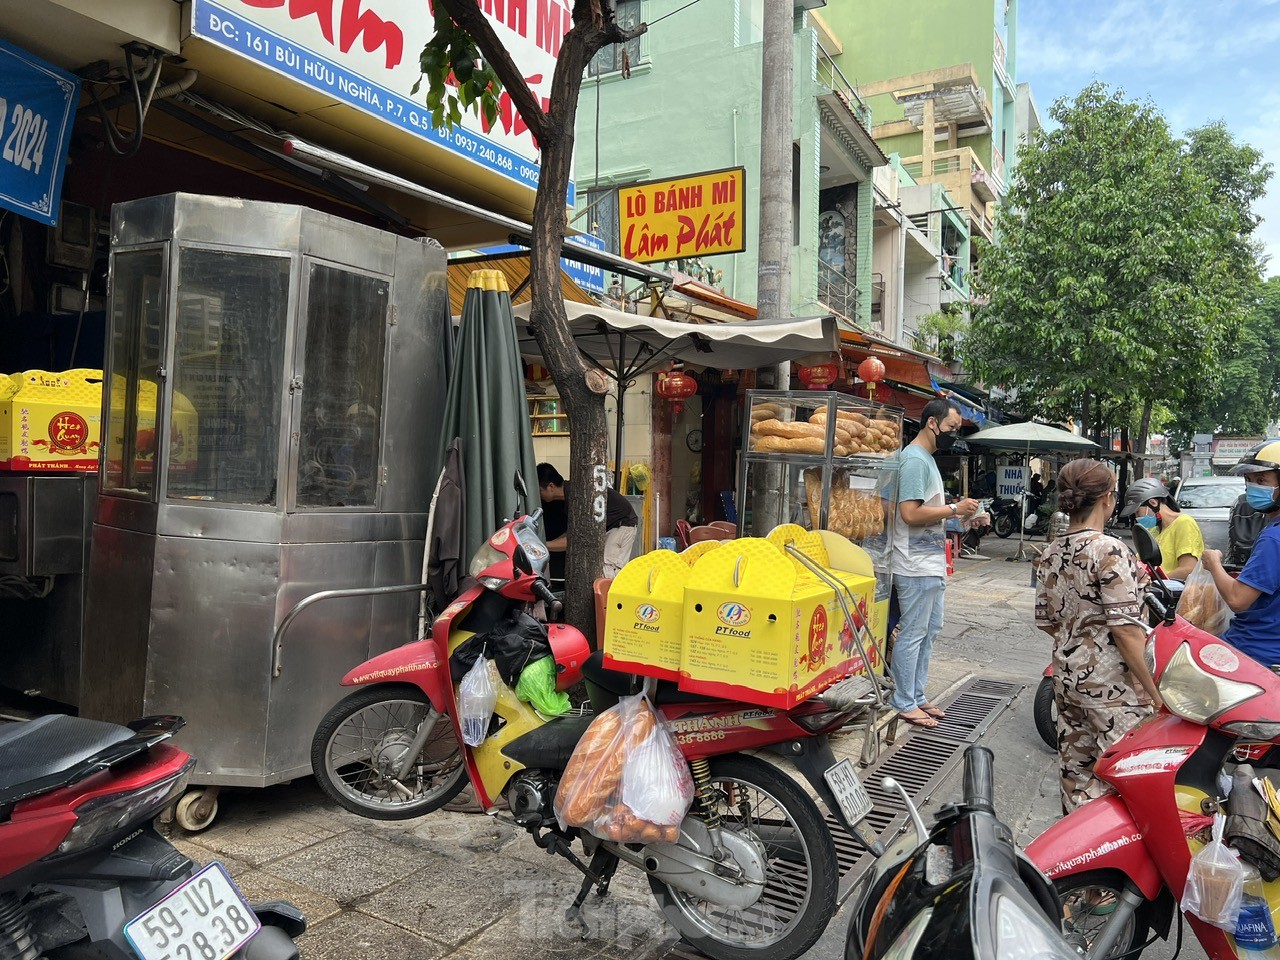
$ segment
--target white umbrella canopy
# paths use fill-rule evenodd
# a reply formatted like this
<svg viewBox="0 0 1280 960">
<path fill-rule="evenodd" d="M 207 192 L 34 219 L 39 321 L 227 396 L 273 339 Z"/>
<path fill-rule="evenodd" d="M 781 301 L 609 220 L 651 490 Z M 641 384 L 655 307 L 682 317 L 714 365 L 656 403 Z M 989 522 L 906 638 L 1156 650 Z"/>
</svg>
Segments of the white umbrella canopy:
<svg viewBox="0 0 1280 960">
<path fill-rule="evenodd" d="M 758 320 L 729 323 L 694 324 L 623 312 L 615 309 L 568 301 L 564 302 L 575 341 L 586 356 L 601 367 L 628 380 L 674 360 L 720 369 L 755 368 L 814 355 L 827 360 L 839 347 L 837 321 L 832 315 L 772 321 Z M 540 358 L 540 351 L 527 324 L 532 304 L 524 303 L 513 308 L 518 322 L 521 354 L 532 360 Z"/>
<path fill-rule="evenodd" d="M 1087 438 L 1059 428 L 1033 422 L 1002 425 L 985 429 L 964 437 L 965 444 L 979 444 L 991 449 L 1021 452 L 1059 451 L 1070 452 L 1084 452 L 1101 450 L 1100 446 Z"/>
</svg>

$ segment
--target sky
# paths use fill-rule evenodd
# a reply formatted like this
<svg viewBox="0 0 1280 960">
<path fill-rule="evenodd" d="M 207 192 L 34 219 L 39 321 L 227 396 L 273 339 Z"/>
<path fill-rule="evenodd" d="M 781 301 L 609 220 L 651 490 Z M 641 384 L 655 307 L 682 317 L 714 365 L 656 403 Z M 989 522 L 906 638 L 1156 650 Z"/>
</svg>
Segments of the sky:
<svg viewBox="0 0 1280 960">
<path fill-rule="evenodd" d="M 1095 79 L 1122 88 L 1131 99 L 1150 99 L 1163 112 L 1175 134 L 1222 119 L 1238 141 L 1258 148 L 1275 168 L 1267 196 L 1255 205 L 1255 213 L 1265 218 L 1254 233 L 1270 256 L 1266 274 L 1280 276 L 1280 0 L 1073 0 L 1019 0 L 1017 81 L 1029 81 L 1044 124 L 1049 124 L 1049 108 L 1060 96 L 1072 97 Z"/>
</svg>

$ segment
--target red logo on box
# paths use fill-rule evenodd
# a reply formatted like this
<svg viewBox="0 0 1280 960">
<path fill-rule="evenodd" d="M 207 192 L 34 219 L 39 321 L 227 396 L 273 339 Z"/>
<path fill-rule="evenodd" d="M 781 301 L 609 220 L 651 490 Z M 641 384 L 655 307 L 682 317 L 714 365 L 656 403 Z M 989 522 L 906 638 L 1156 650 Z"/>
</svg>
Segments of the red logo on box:
<svg viewBox="0 0 1280 960">
<path fill-rule="evenodd" d="M 86 420 L 76 412 L 66 411 L 54 416 L 49 423 L 48 432 L 52 446 L 57 450 L 67 452 L 80 450 L 87 442 L 89 430 Z"/>
<path fill-rule="evenodd" d="M 809 663 L 812 668 L 825 663 L 827 651 L 828 618 L 825 606 L 820 604 L 814 610 L 809 627 Z"/>
</svg>

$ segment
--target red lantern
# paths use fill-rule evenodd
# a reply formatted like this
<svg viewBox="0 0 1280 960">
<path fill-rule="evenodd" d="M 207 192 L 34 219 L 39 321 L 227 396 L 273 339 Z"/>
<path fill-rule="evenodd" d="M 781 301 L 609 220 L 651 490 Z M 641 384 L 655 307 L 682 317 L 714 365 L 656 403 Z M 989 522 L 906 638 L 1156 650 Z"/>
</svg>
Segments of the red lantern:
<svg viewBox="0 0 1280 960">
<path fill-rule="evenodd" d="M 810 366 L 802 366 L 799 371 L 799 377 L 809 390 L 821 390 L 828 387 L 839 378 L 839 366 L 833 362 L 827 362 Z"/>
<path fill-rule="evenodd" d="M 876 383 L 884 379 L 885 369 L 883 362 L 878 358 L 873 356 L 869 356 L 859 363 L 857 370 L 858 377 L 868 384 L 868 396 L 874 400 Z"/>
<path fill-rule="evenodd" d="M 656 388 L 658 394 L 670 403 L 673 415 L 678 418 L 683 411 L 685 402 L 697 392 L 698 388 L 697 381 L 685 374 L 680 366 L 674 364 L 672 370 L 668 373 L 658 373 Z"/>
</svg>

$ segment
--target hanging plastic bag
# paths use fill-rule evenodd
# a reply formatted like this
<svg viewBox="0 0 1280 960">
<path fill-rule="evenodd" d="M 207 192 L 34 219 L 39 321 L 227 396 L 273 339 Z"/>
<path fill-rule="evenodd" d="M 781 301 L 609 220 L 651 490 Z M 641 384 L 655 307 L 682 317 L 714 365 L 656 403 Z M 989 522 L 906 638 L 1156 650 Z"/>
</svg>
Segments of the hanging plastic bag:
<svg viewBox="0 0 1280 960">
<path fill-rule="evenodd" d="M 517 696 L 520 700 L 530 703 L 537 712 L 547 717 L 559 716 L 568 711 L 571 705 L 568 695 L 556 690 L 556 664 L 553 657 L 543 657 L 525 667 L 521 672 L 515 690 Z"/>
<path fill-rule="evenodd" d="M 626 761 L 632 750 L 649 736 L 655 725 L 655 713 L 641 694 L 622 698 L 617 705 L 605 711 L 593 720 L 575 748 L 559 784 L 554 805 L 555 812 L 562 828 L 583 827 L 594 833 L 594 827 L 617 802 L 615 798 Z"/>
<path fill-rule="evenodd" d="M 478 747 L 485 739 L 498 697 L 498 691 L 491 675 L 492 663 L 488 658 L 482 656 L 477 659 L 460 683 L 460 716 L 463 741 L 469 746 Z"/>
<path fill-rule="evenodd" d="M 1218 590 L 1212 576 L 1203 566 L 1202 562 L 1198 562 L 1186 580 L 1183 592 L 1178 603 L 1177 613 L 1192 624 L 1207 632 L 1219 637 L 1223 635 L 1235 615 Z"/>
<path fill-rule="evenodd" d="M 1236 928 L 1241 908 L 1244 879 L 1244 869 L 1236 852 L 1222 842 L 1226 819 L 1221 814 L 1214 816 L 1213 839 L 1200 850 L 1192 860 L 1181 904 L 1182 911 L 1193 914 L 1208 923 L 1233 933 Z"/>
<path fill-rule="evenodd" d="M 662 723 L 658 723 L 651 734 L 634 749 L 623 769 L 620 800 L 625 809 L 623 816 L 629 813 L 639 821 L 662 828 L 677 828 L 688 812 L 694 796 L 694 785 L 688 763 L 672 736 Z M 642 839 L 658 839 L 656 835 Z"/>
</svg>

